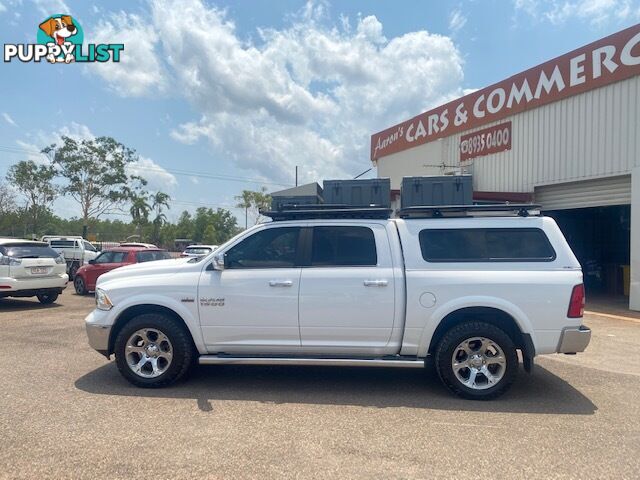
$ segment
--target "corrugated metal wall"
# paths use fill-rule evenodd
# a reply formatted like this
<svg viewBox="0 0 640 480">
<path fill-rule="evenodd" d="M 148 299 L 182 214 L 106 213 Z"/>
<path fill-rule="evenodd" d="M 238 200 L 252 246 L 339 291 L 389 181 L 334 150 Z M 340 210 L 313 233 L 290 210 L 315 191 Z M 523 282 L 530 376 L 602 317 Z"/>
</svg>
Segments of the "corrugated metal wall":
<svg viewBox="0 0 640 480">
<path fill-rule="evenodd" d="M 543 206 L 545 210 L 551 210 L 575 208 L 582 208 L 598 206 L 622 205 L 631 203 L 631 174 L 622 176 L 608 177 L 598 179 L 535 187 L 535 201 Z"/>
<path fill-rule="evenodd" d="M 512 150 L 476 158 L 460 165 L 474 175 L 474 189 L 479 191 L 532 192 L 537 186 L 628 174 L 634 166 L 640 166 L 640 75 L 626 80 L 509 117 L 494 124 L 512 120 Z M 460 137 L 473 131 L 469 131 L 379 159 L 379 176 L 391 176 L 393 185 L 400 183 L 396 176 L 424 174 L 425 165 L 459 165 L 459 147 Z M 484 125 L 475 130 L 485 129 L 488 125 Z"/>
</svg>

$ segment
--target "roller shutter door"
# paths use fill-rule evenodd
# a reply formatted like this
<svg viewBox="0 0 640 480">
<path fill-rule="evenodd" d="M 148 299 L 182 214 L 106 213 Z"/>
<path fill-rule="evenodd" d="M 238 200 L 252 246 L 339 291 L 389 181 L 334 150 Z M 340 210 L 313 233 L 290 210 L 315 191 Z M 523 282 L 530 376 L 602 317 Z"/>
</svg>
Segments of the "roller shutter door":
<svg viewBox="0 0 640 480">
<path fill-rule="evenodd" d="M 542 205 L 542 210 L 556 210 L 630 204 L 631 200 L 631 175 L 624 175 L 590 180 L 535 187 L 535 202 Z"/>
</svg>

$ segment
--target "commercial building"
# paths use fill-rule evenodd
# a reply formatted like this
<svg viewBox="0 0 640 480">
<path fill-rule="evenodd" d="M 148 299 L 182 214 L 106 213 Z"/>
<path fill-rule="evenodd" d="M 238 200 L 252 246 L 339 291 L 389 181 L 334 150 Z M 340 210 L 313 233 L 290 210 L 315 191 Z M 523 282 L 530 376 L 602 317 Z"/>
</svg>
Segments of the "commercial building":
<svg viewBox="0 0 640 480">
<path fill-rule="evenodd" d="M 541 204 L 544 213 L 556 219 L 583 266 L 587 292 L 630 295 L 630 308 L 640 311 L 640 24 L 602 39 L 372 135 L 371 156 L 380 177 L 390 177 L 393 196 L 398 199 L 402 177 L 464 173 L 473 174 L 474 201 L 534 202 Z"/>
</svg>

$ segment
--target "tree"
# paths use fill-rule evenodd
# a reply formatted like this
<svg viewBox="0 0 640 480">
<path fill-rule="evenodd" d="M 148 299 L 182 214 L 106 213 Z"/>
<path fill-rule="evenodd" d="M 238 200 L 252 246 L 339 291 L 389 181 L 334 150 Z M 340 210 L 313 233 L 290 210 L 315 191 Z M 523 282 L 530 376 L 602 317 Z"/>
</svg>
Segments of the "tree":
<svg viewBox="0 0 640 480">
<path fill-rule="evenodd" d="M 260 191 L 243 190 L 241 194 L 234 198 L 238 201 L 237 208 L 245 209 L 245 229 L 248 228 L 248 220 L 249 212 L 255 219 L 255 225 L 260 221 L 260 210 L 264 209 L 268 209 L 271 203 L 271 196 L 265 192 L 268 190 L 263 186 Z"/>
<path fill-rule="evenodd" d="M 221 244 L 233 236 L 238 233 L 237 219 L 228 210 L 219 208 L 215 212 L 211 208 L 199 207 L 193 220 L 193 235 L 192 239 L 197 242 L 203 242 L 217 244 Z"/>
<path fill-rule="evenodd" d="M 208 244 L 215 244 L 217 238 L 214 226 L 210 223 L 205 229 L 203 238 L 202 239 L 203 243 Z"/>
<path fill-rule="evenodd" d="M 192 217 L 190 213 L 185 210 L 180 216 L 178 222 L 176 226 L 176 238 L 189 239 L 193 240 L 194 229 L 194 225 Z"/>
<path fill-rule="evenodd" d="M 17 208 L 14 198 L 14 193 L 7 185 L 0 181 L 0 215 L 8 215 L 12 213 L 16 212 Z"/>
<path fill-rule="evenodd" d="M 121 210 L 121 206 L 127 201 L 132 200 L 136 185 L 143 186 L 147 183 L 141 177 L 127 174 L 127 166 L 136 161 L 138 157 L 134 150 L 129 148 L 109 137 L 100 137 L 93 139 L 76 140 L 63 135 L 61 147 L 55 144 L 45 148 L 42 153 L 52 156 L 60 174 L 66 181 L 62 191 L 76 201 L 81 206 L 81 217 L 83 221 L 83 235 L 86 235 L 89 219 Z"/>
<path fill-rule="evenodd" d="M 155 214 L 153 225 L 152 242 L 157 244 L 160 240 L 160 229 L 165 224 L 167 219 L 166 216 L 163 212 L 163 207 L 170 209 L 169 201 L 171 199 L 169 195 L 163 192 L 158 191 L 158 192 L 150 197 L 151 201 L 151 206 Z"/>
<path fill-rule="evenodd" d="M 15 229 L 18 219 L 18 209 L 14 199 L 15 197 L 15 193 L 9 186 L 2 182 L 0 182 L 0 231 L 8 231 L 11 236 L 15 236 Z"/>
<path fill-rule="evenodd" d="M 7 174 L 7 179 L 12 185 L 16 189 L 24 196 L 25 200 L 24 210 L 31 223 L 32 233 L 37 234 L 40 226 L 39 220 L 42 215 L 49 211 L 51 205 L 58 194 L 58 188 L 53 184 L 53 180 L 56 174 L 55 170 L 51 165 L 37 164 L 30 159 L 29 161 L 21 161 L 16 164 L 11 166 Z"/>
<path fill-rule="evenodd" d="M 132 222 L 136 227 L 136 233 L 140 234 L 140 227 L 148 222 L 149 214 L 152 208 L 148 201 L 149 199 L 146 192 L 143 191 L 138 193 L 132 194 L 130 213 L 132 217 Z"/>
</svg>

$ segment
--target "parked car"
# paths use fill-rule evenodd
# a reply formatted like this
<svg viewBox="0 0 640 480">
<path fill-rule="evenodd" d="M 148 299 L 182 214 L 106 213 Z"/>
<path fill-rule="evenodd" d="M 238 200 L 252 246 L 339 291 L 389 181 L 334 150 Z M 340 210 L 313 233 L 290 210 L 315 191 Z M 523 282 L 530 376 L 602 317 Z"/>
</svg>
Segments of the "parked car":
<svg viewBox="0 0 640 480">
<path fill-rule="evenodd" d="M 325 209 L 317 217 L 310 212 L 277 212 L 273 222 L 260 224 L 242 233 L 201 259 L 127 266 L 99 277 L 96 290 L 97 308 L 85 318 L 90 346 L 109 358 L 114 353 L 119 372 L 128 380 L 139 387 L 162 387 L 184 376 L 196 359 L 201 364 L 276 364 L 423 367 L 427 357 L 432 357 L 440 379 L 454 394 L 473 399 L 489 399 L 504 393 L 515 379 L 521 353 L 525 371 L 530 372 L 537 354 L 582 352 L 590 342 L 591 330 L 582 325 L 584 294 L 581 267 L 554 220 L 543 216 L 507 216 L 500 214 L 434 218 L 390 218 L 350 208 L 343 216 Z"/>
<path fill-rule="evenodd" d="M 78 269 L 89 262 L 90 260 L 95 259 L 98 253 L 96 248 L 89 242 L 80 236 L 43 236 L 41 240 L 48 243 L 53 249 L 64 257 L 67 267 L 67 272 L 70 278 L 73 279 Z"/>
<path fill-rule="evenodd" d="M 82 267 L 78 270 L 74 279 L 74 288 L 79 295 L 84 295 L 90 291 L 94 291 L 97 279 L 103 274 L 120 267 L 131 264 L 148 262 L 152 261 L 170 259 L 170 254 L 165 250 L 139 246 L 125 247 L 122 246 L 101 252 L 96 259 L 90 261 L 89 264 Z"/>
<path fill-rule="evenodd" d="M 179 255 L 182 257 L 199 257 L 207 255 L 218 248 L 218 245 L 190 245 Z"/>
<path fill-rule="evenodd" d="M 31 241 L 7 238 L 0 238 L 0 298 L 7 297 L 29 297 L 36 296 L 41 303 L 48 304 L 55 302 L 59 294 L 66 288 L 69 278 L 66 272 L 66 265 L 63 257 L 44 242 Z"/>
<path fill-rule="evenodd" d="M 158 247 L 154 244 L 149 243 L 133 242 L 126 242 L 119 245 L 122 247 L 139 247 L 153 249 L 158 249 Z"/>
</svg>

